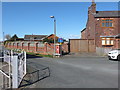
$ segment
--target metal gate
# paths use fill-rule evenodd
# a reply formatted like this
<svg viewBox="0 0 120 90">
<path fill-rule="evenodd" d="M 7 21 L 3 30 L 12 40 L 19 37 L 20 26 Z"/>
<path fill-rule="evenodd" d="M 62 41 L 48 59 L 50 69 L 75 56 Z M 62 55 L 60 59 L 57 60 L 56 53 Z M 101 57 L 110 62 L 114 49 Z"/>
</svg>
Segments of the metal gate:
<svg viewBox="0 0 120 90">
<path fill-rule="evenodd" d="M 26 73 L 26 52 L 24 51 L 20 52 L 22 53 L 17 53 L 12 50 L 4 50 L 4 55 L 5 56 L 1 57 L 0 58 L 2 58 L 3 60 L 2 64 L 3 62 L 1 69 L 0 67 L 0 71 L 3 75 L 4 76 L 8 78 L 8 82 L 9 82 L 7 86 L 9 87 L 2 87 L 5 88 L 18 88 L 18 87 L 20 84 L 22 80 Z M 5 84 L 4 82 L 3 85 Z"/>
</svg>

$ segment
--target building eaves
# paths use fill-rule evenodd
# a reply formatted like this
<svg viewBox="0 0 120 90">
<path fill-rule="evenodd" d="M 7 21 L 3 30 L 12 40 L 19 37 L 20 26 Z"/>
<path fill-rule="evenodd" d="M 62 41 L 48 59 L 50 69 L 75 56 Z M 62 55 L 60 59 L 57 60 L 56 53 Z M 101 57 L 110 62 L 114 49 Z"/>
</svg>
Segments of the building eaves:
<svg viewBox="0 0 120 90">
<path fill-rule="evenodd" d="M 81 32 L 85 31 L 86 29 L 85 27 Z"/>
<path fill-rule="evenodd" d="M 120 38 L 120 34 L 116 35 L 114 35 L 108 36 L 99 36 L 102 38 Z"/>
<path fill-rule="evenodd" d="M 93 16 L 96 18 L 102 18 L 105 17 L 103 18 L 107 17 L 105 18 L 109 17 L 113 18 L 111 17 L 115 18 L 116 16 L 116 18 L 120 17 L 120 11 L 96 11 L 96 14 Z"/>
</svg>

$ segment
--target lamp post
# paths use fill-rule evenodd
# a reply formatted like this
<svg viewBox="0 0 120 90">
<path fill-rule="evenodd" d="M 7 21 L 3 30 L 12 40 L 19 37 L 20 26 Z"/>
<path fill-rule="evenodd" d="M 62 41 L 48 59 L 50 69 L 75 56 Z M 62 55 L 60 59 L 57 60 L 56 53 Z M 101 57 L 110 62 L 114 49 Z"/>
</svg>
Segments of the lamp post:
<svg viewBox="0 0 120 90">
<path fill-rule="evenodd" d="M 55 48 L 56 38 L 56 20 L 54 16 L 51 16 L 49 17 L 54 19 L 54 56 L 56 52 Z"/>
</svg>

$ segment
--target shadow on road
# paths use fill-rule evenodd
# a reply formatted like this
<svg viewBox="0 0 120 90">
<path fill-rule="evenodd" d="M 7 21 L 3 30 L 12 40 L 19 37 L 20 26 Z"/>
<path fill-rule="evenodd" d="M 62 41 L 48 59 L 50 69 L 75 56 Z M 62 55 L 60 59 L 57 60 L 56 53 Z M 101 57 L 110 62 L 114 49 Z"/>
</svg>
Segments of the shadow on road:
<svg viewBox="0 0 120 90">
<path fill-rule="evenodd" d="M 43 66 L 45 67 L 41 66 L 43 67 L 39 69 L 37 68 L 35 68 L 29 65 L 28 67 L 27 65 L 27 73 L 23 79 L 19 87 L 20 88 L 22 88 L 23 86 L 23 88 L 28 86 L 29 88 L 29 86 L 35 84 L 33 83 L 39 82 L 39 81 L 44 79 L 48 77 L 50 77 L 50 71 L 49 67 L 48 67 Z"/>
<path fill-rule="evenodd" d="M 120 62 L 120 60 L 114 59 L 116 60 L 112 59 L 110 59 L 108 60 L 113 61 Z"/>
<path fill-rule="evenodd" d="M 42 58 L 42 56 L 38 56 L 34 55 L 26 54 L 26 57 L 27 59 L 32 58 Z"/>
<path fill-rule="evenodd" d="M 62 52 L 63 57 L 65 55 L 69 55 L 71 53 L 67 52 Z"/>
</svg>

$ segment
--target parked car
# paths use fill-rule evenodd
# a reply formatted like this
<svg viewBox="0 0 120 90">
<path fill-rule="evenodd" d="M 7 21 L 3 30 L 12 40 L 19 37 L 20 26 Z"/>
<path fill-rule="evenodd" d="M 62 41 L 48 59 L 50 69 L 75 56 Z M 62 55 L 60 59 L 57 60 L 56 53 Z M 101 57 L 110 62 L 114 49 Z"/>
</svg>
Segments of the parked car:
<svg viewBox="0 0 120 90">
<path fill-rule="evenodd" d="M 116 49 L 111 51 L 108 53 L 108 56 L 109 60 L 116 60 L 120 61 L 120 49 Z"/>
</svg>

